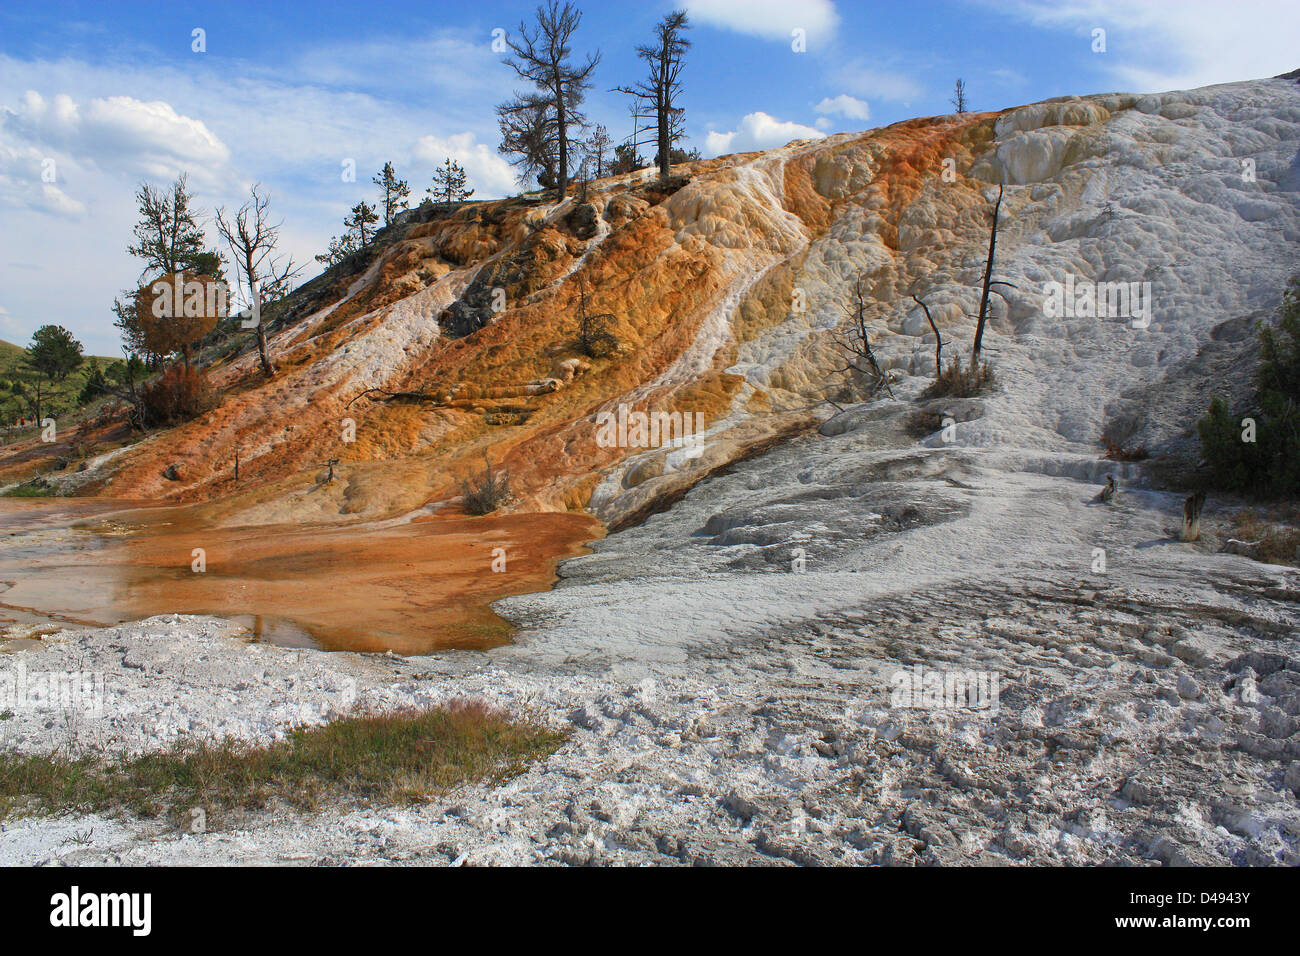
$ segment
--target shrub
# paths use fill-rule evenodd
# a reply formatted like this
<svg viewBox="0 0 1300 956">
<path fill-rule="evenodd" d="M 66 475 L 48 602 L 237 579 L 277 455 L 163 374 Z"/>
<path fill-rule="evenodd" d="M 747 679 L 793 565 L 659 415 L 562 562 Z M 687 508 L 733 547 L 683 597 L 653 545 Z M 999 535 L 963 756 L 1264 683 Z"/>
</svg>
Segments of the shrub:
<svg viewBox="0 0 1300 956">
<path fill-rule="evenodd" d="M 217 405 L 217 397 L 202 373 L 192 367 L 178 364 L 168 368 L 156 381 L 142 388 L 141 399 L 147 421 L 151 424 L 175 424 L 189 420 L 210 410 Z"/>
<path fill-rule="evenodd" d="M 939 374 L 938 378 L 923 392 L 922 398 L 947 397 L 965 398 L 975 396 L 993 389 L 996 385 L 996 379 L 992 369 L 986 361 L 969 368 L 964 368 L 959 357 Z"/>
<path fill-rule="evenodd" d="M 507 468 L 503 477 L 498 478 L 485 452 L 484 457 L 484 471 L 478 480 L 462 479 L 460 485 L 466 510 L 473 515 L 485 515 L 493 512 L 510 498 L 509 473 Z"/>
<path fill-rule="evenodd" d="M 1215 395 L 1206 415 L 1197 423 L 1211 484 L 1222 489 L 1271 497 L 1290 497 L 1300 494 L 1300 304 L 1300 275 L 1291 279 L 1283 298 L 1280 322 L 1276 328 L 1263 325 L 1260 329 L 1260 365 L 1256 375 L 1257 392 L 1246 412 L 1233 413 L 1224 397 Z M 1254 422 L 1253 434 L 1248 419 Z"/>
<path fill-rule="evenodd" d="M 1102 432 L 1101 439 L 1106 450 L 1105 457 L 1110 460 L 1131 462 L 1144 460 L 1150 456 L 1144 446 L 1134 446 L 1133 441 L 1144 425 L 1142 416 L 1137 413 L 1119 415 L 1107 423 Z"/>
<path fill-rule="evenodd" d="M 1294 511 L 1288 515 L 1284 513 L 1268 516 L 1245 512 L 1240 513 L 1234 517 L 1232 525 L 1235 537 L 1252 543 L 1254 547 L 1252 556 L 1263 563 L 1300 566 L 1300 528 L 1295 526 L 1300 520 L 1300 511 Z"/>
</svg>

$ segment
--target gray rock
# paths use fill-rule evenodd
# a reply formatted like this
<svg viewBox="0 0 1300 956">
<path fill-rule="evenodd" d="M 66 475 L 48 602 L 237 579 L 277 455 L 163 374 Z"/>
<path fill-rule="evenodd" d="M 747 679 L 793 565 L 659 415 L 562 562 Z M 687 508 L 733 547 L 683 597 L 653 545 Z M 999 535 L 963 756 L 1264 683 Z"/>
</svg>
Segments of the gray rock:
<svg viewBox="0 0 1300 956">
<path fill-rule="evenodd" d="M 747 820 L 757 815 L 760 809 L 758 805 L 751 796 L 738 789 L 732 789 L 723 800 L 723 804 L 731 813 L 740 818 Z"/>
</svg>

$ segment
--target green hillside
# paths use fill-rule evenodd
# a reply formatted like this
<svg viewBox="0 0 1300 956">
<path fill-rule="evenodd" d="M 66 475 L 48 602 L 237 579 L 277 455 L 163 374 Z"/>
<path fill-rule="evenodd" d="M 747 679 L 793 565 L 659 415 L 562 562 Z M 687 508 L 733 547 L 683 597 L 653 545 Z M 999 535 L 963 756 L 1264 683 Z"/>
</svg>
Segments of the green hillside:
<svg viewBox="0 0 1300 956">
<path fill-rule="evenodd" d="M 19 415 L 31 416 L 28 399 L 14 394 L 13 383 L 19 381 L 30 397 L 35 376 L 21 367 L 25 348 L 0 339 L 0 425 L 13 425 Z M 42 383 L 43 414 L 63 414 L 76 409 L 78 398 L 91 372 L 93 359 L 104 373 L 113 362 L 121 362 L 120 358 L 97 356 L 87 356 L 81 366 L 69 375 L 65 381 L 51 385 L 47 381 Z"/>
</svg>

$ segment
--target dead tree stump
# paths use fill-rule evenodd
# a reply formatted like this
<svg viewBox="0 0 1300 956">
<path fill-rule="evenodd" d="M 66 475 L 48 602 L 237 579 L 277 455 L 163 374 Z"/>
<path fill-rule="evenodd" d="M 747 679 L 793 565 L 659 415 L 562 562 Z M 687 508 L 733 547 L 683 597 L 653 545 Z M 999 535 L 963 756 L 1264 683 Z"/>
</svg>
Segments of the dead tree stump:
<svg viewBox="0 0 1300 956">
<path fill-rule="evenodd" d="M 1200 523 L 1202 510 L 1206 499 L 1206 494 L 1203 490 L 1186 497 L 1184 505 L 1183 521 L 1179 536 L 1181 541 L 1189 542 L 1198 540 L 1200 535 Z"/>
</svg>

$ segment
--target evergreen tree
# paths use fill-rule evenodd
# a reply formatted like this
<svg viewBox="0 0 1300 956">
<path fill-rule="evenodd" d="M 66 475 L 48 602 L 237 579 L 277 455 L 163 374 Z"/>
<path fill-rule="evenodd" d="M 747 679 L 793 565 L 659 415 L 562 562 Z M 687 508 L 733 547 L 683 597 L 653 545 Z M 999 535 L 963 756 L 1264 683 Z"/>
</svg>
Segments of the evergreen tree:
<svg viewBox="0 0 1300 956">
<path fill-rule="evenodd" d="M 378 221 L 378 216 L 374 207 L 363 201 L 352 207 L 349 216 L 344 219 L 345 229 L 356 237 L 358 248 L 363 248 L 374 235 L 374 228 Z"/>
<path fill-rule="evenodd" d="M 92 356 L 89 361 L 90 371 L 77 400 L 77 405 L 85 405 L 106 393 L 107 389 L 107 380 L 99 366 L 98 361 Z"/>
<path fill-rule="evenodd" d="M 588 157 L 592 164 L 594 177 L 598 179 L 603 177 L 608 171 L 609 163 L 607 158 L 612 141 L 605 126 L 597 123 L 586 145 Z"/>
<path fill-rule="evenodd" d="M 315 259 L 327 268 L 333 267 L 356 252 L 358 248 L 355 236 L 350 233 L 346 233 L 342 236 L 332 237 L 325 253 L 316 255 Z"/>
<path fill-rule="evenodd" d="M 1212 483 L 1221 489 L 1273 496 L 1300 496 L 1300 276 L 1293 277 L 1283 297 L 1280 321 L 1276 328 L 1264 324 L 1260 330 L 1260 365 L 1256 375 L 1257 393 L 1247 410 L 1233 414 L 1223 396 L 1215 396 L 1207 413 L 1197 425 Z"/>
<path fill-rule="evenodd" d="M 433 175 L 433 185 L 426 191 L 434 201 L 444 203 L 462 202 L 468 200 L 473 194 L 475 190 L 466 188 L 468 181 L 467 173 L 459 163 L 448 157 L 444 163 L 436 169 Z"/>
<path fill-rule="evenodd" d="M 386 162 L 382 170 L 371 181 L 381 189 L 381 197 L 379 207 L 383 211 L 385 227 L 391 226 L 395 216 L 409 207 L 409 187 L 407 182 L 397 178 L 392 162 Z"/>
<path fill-rule="evenodd" d="M 82 345 L 62 326 L 46 325 L 37 329 L 22 364 L 24 370 L 32 373 L 35 390 L 34 412 L 37 423 L 42 420 L 44 395 L 41 386 L 41 376 L 45 377 L 51 384 L 62 381 L 83 362 Z"/>
<path fill-rule="evenodd" d="M 187 271 L 220 280 L 224 279 L 222 268 L 223 261 L 218 251 L 205 248 L 206 241 L 201 213 L 195 209 L 186 176 L 182 173 L 166 191 L 147 183 L 141 184 L 136 194 L 139 219 L 133 230 L 134 242 L 128 245 L 127 251 L 142 262 L 139 280 Z M 154 360 L 158 357 L 149 354 L 137 316 L 132 292 L 126 292 L 114 302 L 115 323 L 129 351 Z"/>
</svg>

